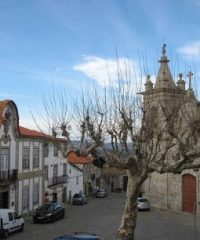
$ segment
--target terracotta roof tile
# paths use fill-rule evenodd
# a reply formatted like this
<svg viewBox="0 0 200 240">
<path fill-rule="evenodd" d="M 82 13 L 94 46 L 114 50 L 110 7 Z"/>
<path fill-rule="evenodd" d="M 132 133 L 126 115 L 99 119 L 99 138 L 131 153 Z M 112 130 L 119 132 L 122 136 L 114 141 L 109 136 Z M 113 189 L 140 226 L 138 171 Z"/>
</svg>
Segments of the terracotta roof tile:
<svg viewBox="0 0 200 240">
<path fill-rule="evenodd" d="M 52 136 L 49 136 L 41 132 L 34 130 L 33 130 L 23 127 L 20 126 L 19 128 L 21 136 L 30 137 L 42 137 L 49 138 Z"/>
<path fill-rule="evenodd" d="M 21 136 L 26 137 L 41 138 L 51 140 L 53 141 L 66 142 L 66 139 L 62 138 L 54 138 L 54 137 L 38 131 L 29 129 L 24 127 L 22 127 L 20 126 L 19 128 Z"/>
<path fill-rule="evenodd" d="M 74 164 L 89 164 L 93 162 L 91 161 L 93 161 L 91 157 L 87 156 L 79 156 L 72 150 L 68 152 L 67 155 L 67 159 L 69 163 Z"/>
<path fill-rule="evenodd" d="M 16 111 L 17 117 L 17 127 L 19 132 L 22 137 L 32 137 L 41 138 L 45 138 L 49 140 L 57 141 L 61 142 L 60 141 L 66 142 L 66 140 L 62 138 L 57 138 L 55 139 L 51 136 L 38 131 L 29 129 L 24 127 L 19 126 L 19 117 L 17 107 L 15 103 L 11 100 L 7 99 L 6 100 L 0 101 L 0 127 L 2 124 L 4 119 L 3 114 L 3 112 L 5 108 L 8 104 L 12 104 L 14 107 Z"/>
</svg>

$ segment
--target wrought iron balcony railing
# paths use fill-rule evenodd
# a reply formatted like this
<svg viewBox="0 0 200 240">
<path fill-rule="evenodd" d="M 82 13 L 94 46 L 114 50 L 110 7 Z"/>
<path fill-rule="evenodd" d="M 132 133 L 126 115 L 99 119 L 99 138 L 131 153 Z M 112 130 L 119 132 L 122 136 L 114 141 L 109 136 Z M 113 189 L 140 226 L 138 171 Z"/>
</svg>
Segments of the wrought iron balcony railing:
<svg viewBox="0 0 200 240">
<path fill-rule="evenodd" d="M 67 183 L 67 175 L 61 175 L 63 176 L 58 176 L 50 178 L 48 178 L 48 186 L 57 185 L 58 184 Z"/>
<path fill-rule="evenodd" d="M 1 183 L 3 184 L 17 181 L 18 177 L 18 170 L 16 169 L 12 169 L 14 170 L 0 170 L 0 185 Z"/>
</svg>

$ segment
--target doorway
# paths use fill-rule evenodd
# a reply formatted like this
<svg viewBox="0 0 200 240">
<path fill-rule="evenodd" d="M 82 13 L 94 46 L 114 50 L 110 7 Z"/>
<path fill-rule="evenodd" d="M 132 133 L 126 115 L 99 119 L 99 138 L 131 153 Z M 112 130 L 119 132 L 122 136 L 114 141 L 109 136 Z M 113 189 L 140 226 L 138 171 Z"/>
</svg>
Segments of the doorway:
<svg viewBox="0 0 200 240">
<path fill-rule="evenodd" d="M 8 195 L 9 197 L 9 192 L 8 191 L 6 192 L 0 192 L 0 208 L 8 208 L 8 202 L 9 198 Z"/>
<path fill-rule="evenodd" d="M 186 174 L 182 176 L 182 211 L 184 212 L 193 213 L 194 209 L 194 206 L 196 202 L 196 177 L 190 174 Z"/>
</svg>

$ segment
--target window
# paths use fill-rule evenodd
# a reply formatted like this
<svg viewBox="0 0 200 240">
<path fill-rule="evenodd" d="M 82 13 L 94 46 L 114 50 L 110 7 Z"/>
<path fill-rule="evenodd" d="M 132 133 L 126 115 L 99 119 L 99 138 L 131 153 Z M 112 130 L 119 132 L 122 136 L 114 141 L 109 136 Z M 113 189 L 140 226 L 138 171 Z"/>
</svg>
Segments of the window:
<svg viewBox="0 0 200 240">
<path fill-rule="evenodd" d="M 55 164 L 53 166 L 53 182 L 51 183 L 56 184 L 58 183 L 58 166 L 59 165 Z"/>
<path fill-rule="evenodd" d="M 8 214 L 9 221 L 13 221 L 13 215 L 10 211 Z"/>
<path fill-rule="evenodd" d="M 54 156 L 58 156 L 58 145 L 56 144 L 54 144 Z"/>
<path fill-rule="evenodd" d="M 76 180 L 76 184 L 79 185 L 79 177 L 77 175 Z"/>
<path fill-rule="evenodd" d="M 13 214 L 14 218 L 14 220 L 18 219 L 18 215 L 15 211 Z"/>
<path fill-rule="evenodd" d="M 39 148 L 38 147 L 34 147 L 33 152 L 33 166 L 34 168 L 39 167 Z"/>
<path fill-rule="evenodd" d="M 44 167 L 44 180 L 48 180 L 48 166 L 46 164 Z"/>
<path fill-rule="evenodd" d="M 66 163 L 64 163 L 63 166 L 63 175 L 65 176 L 67 173 Z"/>
<path fill-rule="evenodd" d="M 53 166 L 53 177 L 57 177 L 58 175 L 58 166 L 59 165 L 55 164 Z"/>
<path fill-rule="evenodd" d="M 44 143 L 44 157 L 48 157 L 49 153 L 49 147 L 48 143 Z"/>
<path fill-rule="evenodd" d="M 30 156 L 30 151 L 29 147 L 24 147 L 23 150 L 23 160 L 22 158 L 23 164 L 23 169 L 28 169 L 29 168 Z"/>
<path fill-rule="evenodd" d="M 8 172 L 9 166 L 10 156 L 9 149 L 7 148 L 0 148 L 0 178 L 7 179 L 8 177 Z"/>
<path fill-rule="evenodd" d="M 34 183 L 33 188 L 33 204 L 38 204 L 39 202 L 39 183 Z"/>
<path fill-rule="evenodd" d="M 29 187 L 28 186 L 24 186 L 23 188 L 22 195 L 22 205 L 23 209 L 27 209 L 29 206 Z"/>
</svg>

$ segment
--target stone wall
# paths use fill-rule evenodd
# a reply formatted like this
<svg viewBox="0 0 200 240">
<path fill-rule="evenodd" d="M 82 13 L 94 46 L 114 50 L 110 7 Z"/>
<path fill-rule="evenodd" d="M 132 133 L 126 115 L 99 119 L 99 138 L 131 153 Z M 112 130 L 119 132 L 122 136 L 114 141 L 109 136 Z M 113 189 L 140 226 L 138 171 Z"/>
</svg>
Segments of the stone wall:
<svg viewBox="0 0 200 240">
<path fill-rule="evenodd" d="M 196 185 L 197 201 L 200 201 L 200 172 L 198 171 L 196 172 L 192 170 L 186 170 L 181 174 L 174 174 L 168 173 L 164 174 L 154 173 L 150 174 L 148 178 L 143 185 L 143 188 L 144 196 L 149 199 L 151 206 L 159 209 L 175 211 L 182 211 L 182 175 L 186 174 L 190 174 L 196 177 Z M 197 210 L 198 215 L 200 212 L 200 205 L 198 205 Z"/>
</svg>

